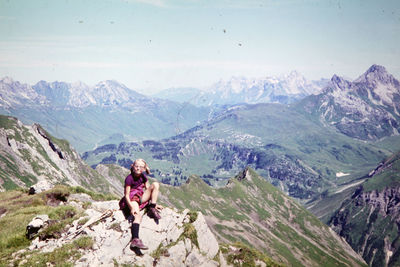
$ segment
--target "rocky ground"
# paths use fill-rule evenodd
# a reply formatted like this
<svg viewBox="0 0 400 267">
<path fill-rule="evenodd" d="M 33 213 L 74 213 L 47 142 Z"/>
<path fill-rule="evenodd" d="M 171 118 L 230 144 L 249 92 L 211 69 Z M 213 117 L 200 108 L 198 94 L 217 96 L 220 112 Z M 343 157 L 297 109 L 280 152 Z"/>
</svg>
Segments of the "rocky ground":
<svg viewBox="0 0 400 267">
<path fill-rule="evenodd" d="M 34 251 L 42 253 L 50 252 L 83 236 L 89 236 L 94 241 L 91 248 L 80 251 L 82 256 L 72 264 L 76 266 L 117 266 L 121 264 L 132 264 L 136 266 L 217 266 L 226 265 L 223 257 L 219 250 L 219 244 L 207 225 L 201 212 L 195 213 L 185 210 L 181 212 L 167 207 L 163 208 L 160 214 L 162 217 L 158 222 L 144 215 L 140 230 L 140 237 L 149 248 L 148 250 L 132 250 L 129 245 L 131 240 L 130 225 L 118 207 L 118 201 L 94 202 L 85 194 L 76 194 L 70 196 L 67 204 L 78 207 L 82 207 L 82 203 L 92 202 L 90 206 L 84 213 L 88 220 L 81 226 L 82 218 L 73 222 L 68 230 L 58 239 L 39 240 L 38 236 L 27 249 L 15 253 L 15 259 L 22 259 L 20 265 L 28 260 L 22 258 Z"/>
</svg>

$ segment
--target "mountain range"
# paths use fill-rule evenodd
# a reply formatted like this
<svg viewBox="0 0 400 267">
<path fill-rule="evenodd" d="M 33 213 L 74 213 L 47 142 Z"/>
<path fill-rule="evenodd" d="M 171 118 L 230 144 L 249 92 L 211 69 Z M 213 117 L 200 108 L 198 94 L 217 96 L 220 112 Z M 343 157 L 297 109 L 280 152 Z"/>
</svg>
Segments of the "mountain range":
<svg viewBox="0 0 400 267">
<path fill-rule="evenodd" d="M 400 85 L 399 81 L 389 74 L 383 66 L 373 65 L 362 75 L 352 82 L 344 79 L 335 75 L 332 77 L 331 82 L 320 94 L 311 96 L 301 101 L 297 104 L 298 108 L 303 110 L 308 113 L 318 117 L 320 121 L 335 128 L 342 133 L 351 137 L 363 140 L 378 140 L 388 136 L 399 134 L 400 124 L 399 122 L 400 118 Z"/>
<path fill-rule="evenodd" d="M 158 141 L 146 140 L 142 142 L 122 143 L 118 145 L 106 145 L 82 154 L 85 161 L 94 167 L 98 164 L 107 164 L 114 163 L 129 168 L 130 159 L 139 157 L 146 158 L 163 182 L 176 185 L 185 181 L 187 177 L 194 173 L 198 174 L 207 182 L 216 186 L 223 185 L 227 179 L 245 167 L 250 166 L 274 184 L 293 197 L 305 200 L 310 199 L 326 189 L 351 180 L 367 168 L 374 168 L 379 161 L 391 153 L 386 149 L 351 138 L 310 120 L 306 116 L 287 107 L 275 104 L 260 104 L 256 105 L 237 107 L 226 112 L 222 115 L 182 134 L 174 137 Z M 338 173 L 347 173 L 348 175 L 339 178 Z"/>
<path fill-rule="evenodd" d="M 189 103 L 198 106 L 212 106 L 221 105 L 219 106 L 241 104 L 274 103 L 289 104 L 297 101 L 309 95 L 318 93 L 330 81 L 326 79 L 322 79 L 318 81 L 308 81 L 303 75 L 293 70 L 290 74 L 279 77 L 249 78 L 243 77 L 233 77 L 226 81 L 221 80 L 210 86 L 201 90 L 194 88 L 172 88 L 161 91 L 154 95 L 155 97 L 167 99 L 184 103 Z"/>
<path fill-rule="evenodd" d="M 131 141 L 147 139 L 158 139 L 174 135 L 192 127 L 204 120 L 208 119 L 210 108 L 196 107 L 192 105 L 184 105 L 171 101 L 147 97 L 134 91 L 115 81 L 108 81 L 100 82 L 92 88 L 80 82 L 71 84 L 62 82 L 49 83 L 42 80 L 33 86 L 18 82 L 7 77 L 0 80 L 0 113 L 4 115 L 11 115 L 17 117 L 26 124 L 39 123 L 55 136 L 68 139 L 74 147 L 80 152 L 92 149 L 98 145 L 111 142 Z"/>
<path fill-rule="evenodd" d="M 101 163 L 116 163 L 126 167 L 130 158 L 142 157 L 147 159 L 166 183 L 179 184 L 192 173 L 198 174 L 207 182 L 214 185 L 222 185 L 231 176 L 246 166 L 250 166 L 288 194 L 299 199 L 309 200 L 330 188 L 347 186 L 351 181 L 356 180 L 368 169 L 373 169 L 381 160 L 400 149 L 399 136 L 396 129 L 388 126 L 397 124 L 395 114 L 390 113 L 399 105 L 398 96 L 400 92 L 398 81 L 381 66 L 374 65 L 352 83 L 347 81 L 348 87 L 340 85 L 344 79 L 334 75 L 328 85 L 320 94 L 308 96 L 301 101 L 292 105 L 270 104 L 262 104 L 252 105 L 246 104 L 231 106 L 207 121 L 179 135 L 161 140 L 146 140 L 142 142 L 124 143 L 117 145 L 107 145 L 84 153 L 83 157 L 91 166 Z M 347 123 L 349 129 L 359 129 L 359 135 L 355 135 L 350 132 L 340 131 L 337 124 L 330 122 L 328 118 L 337 118 L 341 126 Z M 353 93 L 366 90 L 377 99 L 387 97 L 378 105 L 366 100 L 362 95 Z M 365 116 L 358 112 L 360 108 L 366 109 L 375 114 L 386 114 L 381 117 L 369 117 L 369 112 L 364 119 L 357 121 L 351 118 L 355 116 Z M 363 140 L 360 135 L 370 129 L 369 139 Z M 355 128 L 352 124 L 364 123 L 363 127 Z M 393 122 L 383 119 L 390 116 L 394 118 Z M 388 86 L 390 90 L 382 90 L 383 86 Z M 390 138 L 391 144 L 385 144 Z"/>
<path fill-rule="evenodd" d="M 23 114 L 31 119 L 46 118 L 45 122 L 52 125 L 67 122 L 62 130 L 70 136 L 82 130 L 82 135 L 103 127 L 108 133 L 101 132 L 103 139 L 97 144 L 107 144 L 81 154 L 82 158 L 96 170 L 81 166 L 82 176 L 77 177 L 69 175 L 76 169 L 70 167 L 54 181 L 75 185 L 100 185 L 106 192 L 121 191 L 107 183 L 121 183 L 121 177 L 134 158 L 146 158 L 156 178 L 166 184 L 181 185 L 178 189 L 165 185 L 166 194 L 172 198 L 162 200 L 167 204 L 182 208 L 188 205 L 192 208 L 202 210 L 220 240 L 238 240 L 251 245 L 259 239 L 268 240 L 263 234 L 256 234 L 260 229 L 240 214 L 234 213 L 242 208 L 248 211 L 249 207 L 241 207 L 240 203 L 267 202 L 272 206 L 266 199 L 257 197 L 255 192 L 269 192 L 266 185 L 259 188 L 253 184 L 257 172 L 263 177 L 262 181 L 271 183 L 304 205 L 339 234 L 372 266 L 396 266 L 400 255 L 397 249 L 399 236 L 397 212 L 399 203 L 398 192 L 398 152 L 400 148 L 399 122 L 400 92 L 399 82 L 380 65 L 374 65 L 352 82 L 334 75 L 322 90 L 289 105 L 276 103 L 240 104 L 217 104 L 200 108 L 193 105 L 145 97 L 143 101 L 159 103 L 173 103 L 177 109 L 170 109 L 189 116 L 185 111 L 186 107 L 205 119 L 194 122 L 188 121 L 186 131 L 180 130 L 157 139 L 146 135 L 149 125 L 142 123 L 143 138 L 128 142 L 119 118 L 139 96 L 134 97 L 126 102 L 96 100 L 87 106 L 75 107 L 70 104 L 71 89 L 66 90 L 60 85 L 36 85 L 32 87 L 15 82 L 8 78 L 0 84 L 5 90 L 1 91 L 1 107 L 5 113 Z M 52 136 L 39 125 L 24 126 L 14 118 L 2 117 L 2 173 L 3 189 L 25 187 L 60 171 L 55 166 L 64 164 L 62 158 L 73 158 L 64 152 L 64 142 Z M 299 258 L 312 265 L 313 257 L 304 256 L 303 252 L 281 255 L 288 250 L 299 251 L 301 244 L 310 249 L 315 242 L 321 245 L 322 241 L 296 242 L 287 245 L 281 233 L 285 228 L 291 237 L 304 234 L 301 221 L 290 226 L 266 225 L 270 235 L 278 238 L 269 240 L 270 248 L 265 250 L 271 256 L 290 265 L 302 263 Z M 252 210 L 264 219 L 256 220 L 255 224 L 262 224 L 270 218 L 262 211 L 272 212 L 267 208 L 252 206 Z M 251 174 L 238 176 L 251 178 L 250 184 L 244 179 L 239 179 L 241 184 L 230 178 L 244 169 Z M 203 203 L 203 199 L 218 199 L 223 205 Z M 134 112 L 125 118 L 144 117 L 149 114 Z M 220 214 L 230 217 L 227 230 Z M 241 198 L 243 192 L 251 194 L 255 199 Z M 50 162 L 43 154 L 47 150 L 53 155 Z M 153 115 L 161 110 L 161 105 L 155 106 Z M 118 121 L 111 125 L 110 120 L 115 114 Z M 5 83 L 16 83 L 15 87 L 5 87 Z M 232 85 L 228 91 L 241 91 Z M 281 230 L 277 233 L 269 230 L 277 227 Z M 97 132 L 91 136 L 85 135 L 86 140 L 92 139 Z M 165 130 L 161 124 L 154 127 L 160 130 Z M 291 203 L 289 210 L 298 210 Z M 51 170 L 49 175 L 44 174 L 47 168 Z M 302 214 L 297 214 L 293 218 L 301 218 Z M 242 220 L 242 224 L 229 225 Z M 306 224 L 312 228 L 311 219 Z M 280 218 L 273 210 L 273 217 Z M 205 186 L 205 182 L 217 188 Z M 298 229 L 296 234 L 289 229 Z M 318 256 L 315 262 L 322 261 Z M 243 229 L 235 233 L 234 229 Z M 214 211 L 223 210 L 221 214 Z"/>
</svg>

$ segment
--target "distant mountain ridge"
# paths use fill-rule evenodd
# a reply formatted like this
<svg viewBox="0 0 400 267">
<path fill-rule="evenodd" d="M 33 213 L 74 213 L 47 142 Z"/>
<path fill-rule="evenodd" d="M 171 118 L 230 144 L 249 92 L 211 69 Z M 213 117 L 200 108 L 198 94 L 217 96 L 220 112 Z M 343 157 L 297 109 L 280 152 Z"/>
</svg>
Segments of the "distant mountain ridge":
<svg viewBox="0 0 400 267">
<path fill-rule="evenodd" d="M 290 74 L 279 77 L 247 78 L 245 77 L 233 77 L 227 81 L 220 80 L 209 87 L 201 90 L 193 88 L 179 88 L 167 89 L 158 93 L 154 96 L 181 102 L 187 102 L 199 106 L 226 105 L 242 104 L 273 103 L 289 104 L 299 100 L 306 96 L 320 92 L 324 86 L 329 82 L 325 78 L 318 81 L 309 81 L 298 72 L 292 71 Z"/>
<path fill-rule="evenodd" d="M 121 137 L 128 141 L 133 141 L 145 139 L 156 139 L 169 137 L 194 126 L 201 121 L 208 119 L 210 112 L 210 108 L 177 103 L 172 101 L 148 97 L 138 93 L 115 81 L 103 81 L 92 87 L 87 86 L 83 83 L 47 82 L 41 81 L 32 86 L 18 82 L 7 77 L 0 80 L 0 114 L 15 116 L 27 124 L 39 123 L 45 126 L 53 135 L 68 139 L 79 152 L 86 151 L 95 147 L 106 140 L 113 140 L 115 135 Z"/>
<path fill-rule="evenodd" d="M 220 185 L 228 176 L 249 165 L 266 178 L 273 184 L 293 197 L 304 200 L 310 200 L 331 187 L 335 188 L 359 178 L 359 173 L 374 166 L 392 152 L 371 141 L 375 139 L 360 140 L 366 129 L 372 132 L 382 130 L 381 138 L 392 136 L 396 132 L 384 131 L 386 126 L 378 127 L 377 122 L 367 116 L 365 120 L 360 120 L 364 128 L 354 128 L 355 134 L 339 131 L 335 124 L 330 124 L 328 113 L 334 115 L 335 111 L 345 109 L 337 119 L 340 123 L 349 122 L 348 128 L 352 129 L 349 117 L 364 116 L 358 113 L 360 108 L 382 112 L 388 112 L 399 105 L 399 99 L 396 95 L 397 81 L 380 66 L 374 65 L 355 82 L 348 82 L 334 74 L 329 85 L 319 94 L 309 96 L 297 104 L 289 105 L 274 104 L 238 105 L 227 108 L 212 118 L 178 135 L 161 140 L 149 140 L 131 143 L 127 142 L 112 146 L 103 146 L 93 151 L 84 152 L 83 158 L 92 166 L 102 163 L 116 163 L 126 167 L 126 160 L 134 155 L 139 155 L 146 158 L 157 168 L 165 183 L 178 184 L 185 180 L 192 173 L 198 174 L 207 182 L 214 185 Z M 381 98 L 387 95 L 388 101 L 383 101 L 381 106 L 371 104 L 362 95 L 354 92 L 368 90 L 375 93 L 377 85 L 382 83 L 392 85 L 390 93 L 384 92 Z M 395 120 L 391 125 L 395 124 L 399 119 Z"/>
<path fill-rule="evenodd" d="M 321 122 L 334 127 L 341 132 L 351 137 L 363 140 L 376 140 L 393 135 L 399 135 L 400 125 L 400 84 L 383 66 L 373 65 L 357 79 L 352 82 L 344 79 L 336 75 L 333 76 L 328 86 L 324 88 L 323 92 L 317 95 L 313 95 L 308 97 L 296 104 L 298 108 L 303 110 L 307 113 L 318 117 Z"/>
<path fill-rule="evenodd" d="M 51 83 L 42 80 L 32 86 L 26 84 L 22 84 L 9 77 L 5 77 L 0 82 L 0 89 L 2 100 L 8 99 L 7 103 L 9 107 L 13 106 L 17 106 L 21 104 L 35 104 L 52 106 L 57 107 L 70 107 L 83 108 L 91 105 L 106 106 L 111 106 L 126 103 L 130 101 L 145 101 L 147 97 L 135 91 L 116 81 L 112 80 L 103 81 L 91 87 L 81 82 L 69 83 L 56 81 Z"/>
</svg>

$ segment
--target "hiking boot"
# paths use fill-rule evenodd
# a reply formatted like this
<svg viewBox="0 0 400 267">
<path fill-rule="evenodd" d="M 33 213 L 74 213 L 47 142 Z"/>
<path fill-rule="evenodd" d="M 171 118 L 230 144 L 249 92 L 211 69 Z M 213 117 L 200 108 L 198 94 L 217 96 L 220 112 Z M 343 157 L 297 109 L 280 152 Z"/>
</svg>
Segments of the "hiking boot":
<svg viewBox="0 0 400 267">
<path fill-rule="evenodd" d="M 142 240 L 138 238 L 133 238 L 135 239 L 132 239 L 130 246 L 132 249 L 137 248 L 146 250 L 147 249 L 149 248 L 143 244 Z"/>
<path fill-rule="evenodd" d="M 157 220 L 161 219 L 161 217 L 158 212 L 158 210 L 154 207 L 149 207 L 147 213 L 149 217 Z"/>
</svg>

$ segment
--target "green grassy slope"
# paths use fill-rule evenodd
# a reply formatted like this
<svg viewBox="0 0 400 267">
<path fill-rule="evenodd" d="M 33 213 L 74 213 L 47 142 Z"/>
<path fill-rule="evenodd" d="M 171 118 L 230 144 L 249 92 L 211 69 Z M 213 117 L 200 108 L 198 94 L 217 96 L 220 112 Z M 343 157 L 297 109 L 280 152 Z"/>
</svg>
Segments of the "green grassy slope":
<svg viewBox="0 0 400 267">
<path fill-rule="evenodd" d="M 210 187 L 198 177 L 192 176 L 187 183 L 178 187 L 162 186 L 162 195 L 161 200 L 164 204 L 182 209 L 187 208 L 194 210 L 199 210 L 205 214 L 209 225 L 220 241 L 227 242 L 239 241 L 262 250 L 271 256 L 276 260 L 292 266 L 352 266 L 363 265 L 356 255 L 352 255 L 347 251 L 348 247 L 336 237 L 332 233 L 330 229 L 296 202 L 281 192 L 252 170 L 248 169 L 234 179 L 231 179 L 227 186 L 218 189 Z"/>
</svg>

